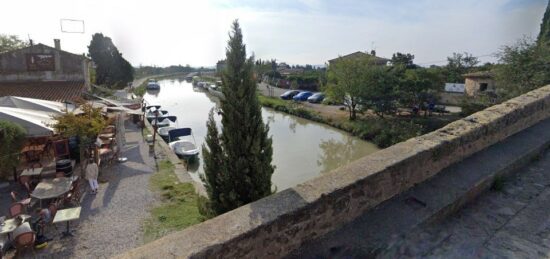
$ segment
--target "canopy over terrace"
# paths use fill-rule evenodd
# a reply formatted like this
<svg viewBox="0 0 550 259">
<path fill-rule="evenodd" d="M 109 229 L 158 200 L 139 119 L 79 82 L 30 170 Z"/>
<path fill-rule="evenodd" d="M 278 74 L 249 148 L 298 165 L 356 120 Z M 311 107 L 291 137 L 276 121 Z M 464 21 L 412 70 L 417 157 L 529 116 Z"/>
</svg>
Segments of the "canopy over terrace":
<svg viewBox="0 0 550 259">
<path fill-rule="evenodd" d="M 4 120 L 12 122 L 18 124 L 26 130 L 27 136 L 47 136 L 52 135 L 54 131 L 51 125 L 55 123 L 55 118 L 54 120 L 52 116 L 56 114 L 52 112 L 48 112 L 26 109 L 15 108 L 7 107 L 0 107 L 0 120 Z"/>
<path fill-rule="evenodd" d="M 61 114 L 66 110 L 72 111 L 74 109 L 74 105 L 65 103 L 51 101 L 39 99 L 30 98 L 15 96 L 5 96 L 0 98 L 0 106 L 3 107 L 19 108 L 24 109 L 40 111 L 53 113 L 57 114 Z"/>
</svg>

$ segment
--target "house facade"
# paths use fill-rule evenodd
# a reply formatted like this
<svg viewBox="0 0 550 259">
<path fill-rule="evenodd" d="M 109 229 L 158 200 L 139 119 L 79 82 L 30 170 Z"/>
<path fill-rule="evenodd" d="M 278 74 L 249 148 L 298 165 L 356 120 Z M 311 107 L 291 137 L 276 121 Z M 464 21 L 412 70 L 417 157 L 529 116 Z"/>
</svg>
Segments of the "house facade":
<svg viewBox="0 0 550 259">
<path fill-rule="evenodd" d="M 51 47 L 43 44 L 38 44 L 16 50 L 0 53 L 0 96 L 17 96 L 58 101 L 70 101 L 81 96 L 82 92 L 86 90 L 90 90 L 91 84 L 90 80 L 91 60 L 82 55 L 78 55 L 61 50 L 60 41 L 56 39 L 54 42 L 55 47 Z"/>
<path fill-rule="evenodd" d="M 481 72 L 476 72 L 465 74 L 463 75 L 465 79 L 465 91 L 466 95 L 471 96 L 493 92 L 495 91 L 495 82 L 493 74 L 489 71 L 479 71 Z"/>
</svg>

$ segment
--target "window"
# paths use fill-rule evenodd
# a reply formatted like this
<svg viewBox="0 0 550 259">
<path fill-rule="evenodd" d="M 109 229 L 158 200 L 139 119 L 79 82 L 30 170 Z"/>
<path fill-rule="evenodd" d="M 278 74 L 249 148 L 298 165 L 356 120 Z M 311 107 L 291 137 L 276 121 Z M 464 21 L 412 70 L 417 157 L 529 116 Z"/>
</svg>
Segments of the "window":
<svg viewBox="0 0 550 259">
<path fill-rule="evenodd" d="M 478 89 L 482 92 L 486 91 L 488 87 L 488 84 L 486 83 L 480 83 L 480 88 Z"/>
</svg>

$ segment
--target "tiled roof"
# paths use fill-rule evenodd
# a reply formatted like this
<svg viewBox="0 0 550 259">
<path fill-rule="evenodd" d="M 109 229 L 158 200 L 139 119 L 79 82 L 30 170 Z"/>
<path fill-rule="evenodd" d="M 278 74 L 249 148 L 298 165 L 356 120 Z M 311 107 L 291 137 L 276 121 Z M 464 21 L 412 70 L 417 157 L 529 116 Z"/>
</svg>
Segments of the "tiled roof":
<svg viewBox="0 0 550 259">
<path fill-rule="evenodd" d="M 377 64 L 384 65 L 390 60 L 388 59 L 376 56 L 366 53 L 359 51 L 353 53 L 329 60 L 329 63 L 332 63 L 338 60 L 342 59 L 353 58 L 370 57 L 374 57 L 375 63 Z"/>
<path fill-rule="evenodd" d="M 40 99 L 61 102 L 74 100 L 81 95 L 84 90 L 84 81 L 38 81 L 36 82 L 0 82 L 0 96 L 16 96 Z"/>
<path fill-rule="evenodd" d="M 468 78 L 492 78 L 494 75 L 492 71 L 477 71 L 479 72 L 475 72 L 464 74 L 463 77 Z"/>
</svg>

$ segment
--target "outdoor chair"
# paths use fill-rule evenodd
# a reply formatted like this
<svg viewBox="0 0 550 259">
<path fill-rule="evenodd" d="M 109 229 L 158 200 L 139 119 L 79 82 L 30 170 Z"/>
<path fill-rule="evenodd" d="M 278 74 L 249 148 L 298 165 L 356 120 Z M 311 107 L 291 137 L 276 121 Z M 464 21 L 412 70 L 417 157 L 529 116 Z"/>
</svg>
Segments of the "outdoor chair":
<svg viewBox="0 0 550 259">
<path fill-rule="evenodd" d="M 28 207 L 29 206 L 31 202 L 31 198 L 30 197 L 23 199 L 20 198 L 17 192 L 13 191 L 10 194 L 13 202 L 15 203 L 19 202 Z"/>
<path fill-rule="evenodd" d="M 19 202 L 15 202 L 17 203 L 13 203 L 9 208 L 9 215 L 12 219 L 13 218 L 20 215 L 24 214 L 25 210 L 25 205 Z"/>
<path fill-rule="evenodd" d="M 19 181 L 22 186 L 28 193 L 30 196 L 30 194 L 34 188 L 35 184 L 33 182 L 31 177 L 29 176 L 20 176 L 19 179 Z"/>
<path fill-rule="evenodd" d="M 40 219 L 39 227 L 41 228 L 41 232 L 38 233 L 45 233 L 44 229 L 48 226 L 53 226 L 56 231 L 58 231 L 57 225 L 53 224 L 53 219 L 54 219 L 57 212 L 59 206 L 58 201 L 54 201 L 45 209 L 41 209 L 39 213 Z M 48 213 L 49 211 L 49 216 L 47 215 Z"/>
<path fill-rule="evenodd" d="M 80 188 L 80 181 L 78 180 L 76 181 L 74 181 L 72 185 L 70 190 L 65 197 L 64 202 L 68 203 L 72 203 L 72 205 L 76 205 L 80 204 L 80 195 L 81 197 Z"/>
<path fill-rule="evenodd" d="M 33 253 L 34 257 L 35 256 L 34 245 L 36 238 L 35 232 L 31 229 L 28 223 L 23 223 L 22 225 L 17 228 L 14 232 L 15 239 L 14 240 L 14 245 L 16 249 L 16 256 L 20 256 L 23 251 L 30 248 Z"/>
</svg>

